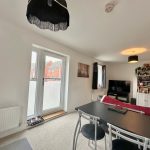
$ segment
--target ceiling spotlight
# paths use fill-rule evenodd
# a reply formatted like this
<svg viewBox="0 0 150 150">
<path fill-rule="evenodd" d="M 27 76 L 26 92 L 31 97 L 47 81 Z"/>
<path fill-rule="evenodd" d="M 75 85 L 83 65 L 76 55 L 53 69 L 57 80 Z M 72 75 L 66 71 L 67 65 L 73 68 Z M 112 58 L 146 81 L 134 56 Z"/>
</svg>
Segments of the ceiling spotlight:
<svg viewBox="0 0 150 150">
<path fill-rule="evenodd" d="M 138 61 L 138 56 L 136 55 L 131 55 L 133 56 L 129 56 L 128 59 L 128 63 L 137 63 Z"/>
</svg>

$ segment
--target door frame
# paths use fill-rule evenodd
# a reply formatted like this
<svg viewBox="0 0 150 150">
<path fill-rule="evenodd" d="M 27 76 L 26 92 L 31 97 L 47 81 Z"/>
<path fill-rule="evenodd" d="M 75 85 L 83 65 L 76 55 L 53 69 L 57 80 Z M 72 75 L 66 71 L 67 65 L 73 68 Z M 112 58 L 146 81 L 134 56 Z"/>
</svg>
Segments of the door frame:
<svg viewBox="0 0 150 150">
<path fill-rule="evenodd" d="M 37 54 L 37 73 L 37 81 L 36 85 L 35 100 L 34 111 L 34 115 L 30 116 L 27 116 L 28 119 L 33 117 L 36 116 L 50 114 L 50 113 L 65 109 L 65 102 L 66 84 L 66 73 L 67 57 L 64 55 L 63 55 L 53 52 L 46 50 L 44 50 L 40 48 L 33 47 L 32 52 L 36 52 Z M 43 111 L 43 100 L 44 86 L 43 81 L 45 69 L 45 57 L 48 56 L 54 57 L 60 59 L 62 59 L 62 72 L 61 85 L 60 94 L 61 92 L 60 99 L 60 107 L 52 109 L 46 110 Z"/>
<path fill-rule="evenodd" d="M 60 55 L 52 52 L 46 51 L 45 50 L 43 51 L 42 52 L 44 64 L 43 69 L 42 73 L 43 71 L 43 76 L 41 77 L 44 77 L 45 67 L 45 60 L 46 56 L 48 56 L 60 59 L 62 60 L 62 75 L 61 80 L 60 95 L 60 106 L 55 108 L 53 108 L 46 110 L 42 110 L 41 114 L 44 115 L 54 112 L 61 110 L 64 110 L 64 105 L 65 101 L 64 103 L 65 99 L 64 97 L 65 95 L 64 96 L 65 90 L 65 81 L 66 65 L 66 60 L 65 56 Z M 43 99 L 44 87 L 44 78 L 42 81 L 42 85 L 43 87 L 41 88 L 42 90 L 42 105 L 41 105 L 43 109 Z"/>
</svg>

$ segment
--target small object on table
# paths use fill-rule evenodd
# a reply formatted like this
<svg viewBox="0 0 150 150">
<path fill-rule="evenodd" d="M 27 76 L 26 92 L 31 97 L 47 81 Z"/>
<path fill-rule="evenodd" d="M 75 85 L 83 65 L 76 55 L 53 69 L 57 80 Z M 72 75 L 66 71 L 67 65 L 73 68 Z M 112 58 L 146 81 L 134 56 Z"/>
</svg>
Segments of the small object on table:
<svg viewBox="0 0 150 150">
<path fill-rule="evenodd" d="M 124 114 L 129 110 L 120 106 L 116 105 L 117 106 L 109 106 L 108 109 L 112 111 L 118 112 L 119 113 Z"/>
</svg>

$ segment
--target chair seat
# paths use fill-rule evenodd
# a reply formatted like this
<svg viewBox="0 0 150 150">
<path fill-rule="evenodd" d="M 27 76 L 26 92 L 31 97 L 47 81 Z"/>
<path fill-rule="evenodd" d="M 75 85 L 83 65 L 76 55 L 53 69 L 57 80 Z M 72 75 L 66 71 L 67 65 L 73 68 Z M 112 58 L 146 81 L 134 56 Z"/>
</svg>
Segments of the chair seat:
<svg viewBox="0 0 150 150">
<path fill-rule="evenodd" d="M 95 140 L 95 125 L 93 124 L 87 124 L 83 125 L 83 126 L 81 130 L 81 132 L 83 135 L 84 136 L 88 139 L 93 140 Z M 98 140 L 102 139 L 105 135 L 105 133 L 103 129 L 99 126 L 97 126 L 97 136 L 96 140 Z"/>
<path fill-rule="evenodd" d="M 112 150 L 139 150 L 138 147 L 139 146 L 135 144 L 125 140 L 121 139 L 115 139 L 114 141 L 113 139 L 112 146 Z"/>
</svg>

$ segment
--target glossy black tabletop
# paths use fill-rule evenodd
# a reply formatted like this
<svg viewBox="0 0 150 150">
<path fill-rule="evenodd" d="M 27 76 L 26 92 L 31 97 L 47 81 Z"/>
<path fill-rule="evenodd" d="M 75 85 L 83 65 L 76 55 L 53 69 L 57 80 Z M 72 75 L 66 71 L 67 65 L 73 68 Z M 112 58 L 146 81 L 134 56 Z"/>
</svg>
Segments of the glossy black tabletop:
<svg viewBox="0 0 150 150">
<path fill-rule="evenodd" d="M 101 103 L 100 101 L 95 101 L 97 102 L 92 102 L 82 106 L 76 108 L 76 110 L 80 110 L 88 114 L 99 117 L 106 122 L 119 127 L 125 130 L 129 131 L 147 138 L 150 138 L 150 116 L 147 116 L 143 114 L 131 111 L 128 110 L 126 114 L 122 114 L 114 111 L 112 111 L 108 109 L 109 105 Z"/>
</svg>

